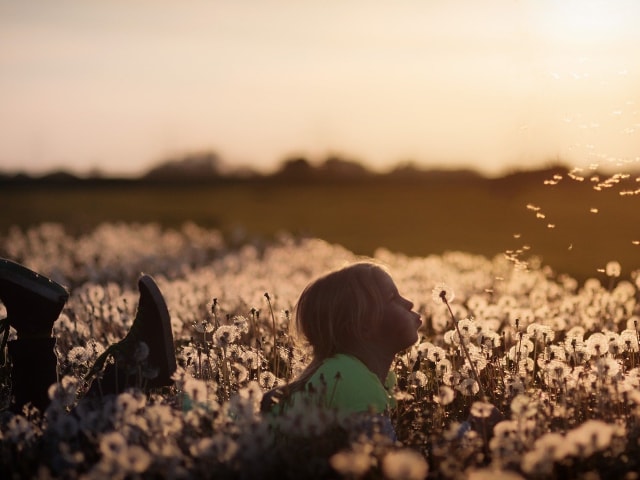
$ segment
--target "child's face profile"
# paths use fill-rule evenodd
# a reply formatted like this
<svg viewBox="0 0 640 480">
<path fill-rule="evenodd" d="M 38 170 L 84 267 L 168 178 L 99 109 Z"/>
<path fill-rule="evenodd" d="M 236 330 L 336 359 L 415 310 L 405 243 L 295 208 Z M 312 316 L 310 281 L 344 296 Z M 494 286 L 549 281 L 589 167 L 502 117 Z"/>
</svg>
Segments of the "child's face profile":
<svg viewBox="0 0 640 480">
<path fill-rule="evenodd" d="M 413 302 L 401 296 L 393 280 L 387 273 L 381 271 L 375 277 L 382 295 L 384 306 L 384 314 L 381 323 L 375 331 L 371 339 L 387 352 L 395 354 L 413 345 L 418 339 L 418 330 L 422 323 L 419 314 L 413 311 Z"/>
</svg>

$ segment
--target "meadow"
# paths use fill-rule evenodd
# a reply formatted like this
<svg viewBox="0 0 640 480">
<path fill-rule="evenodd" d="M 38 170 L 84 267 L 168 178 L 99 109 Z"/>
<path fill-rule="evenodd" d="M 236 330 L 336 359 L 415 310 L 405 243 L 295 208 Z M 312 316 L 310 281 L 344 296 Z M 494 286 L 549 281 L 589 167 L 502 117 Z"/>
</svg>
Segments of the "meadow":
<svg viewBox="0 0 640 480">
<path fill-rule="evenodd" d="M 49 390 L 53 401 L 47 412 L 0 413 L 0 478 L 334 478 L 441 479 L 636 478 L 640 465 L 640 271 L 637 220 L 638 197 L 614 177 L 585 181 L 549 177 L 530 182 L 515 177 L 503 182 L 380 182 L 192 184 L 188 185 L 12 186 L 1 191 L 0 256 L 19 261 L 70 288 L 70 299 L 54 327 L 57 344 L 59 382 Z M 309 350 L 293 337 L 289 324 L 298 295 L 312 278 L 365 255 L 386 265 L 404 296 L 413 300 L 423 320 L 419 342 L 398 356 L 393 367 L 399 380 L 394 395 L 398 404 L 392 418 L 399 442 L 320 408 L 292 411 L 276 419 L 259 414 L 261 394 L 294 378 L 309 360 Z M 132 389 L 93 407 L 81 401 L 88 387 L 85 374 L 108 345 L 122 338 L 134 319 L 137 297 L 136 281 L 141 271 L 153 275 L 165 297 L 171 316 L 178 367 L 174 386 L 147 395 Z M 9 366 L 0 368 L 0 404 L 9 405 Z M 445 289 L 451 312 L 438 296 Z M 491 404 L 502 414 L 493 418 Z M 0 303 L 0 318 L 7 316 Z"/>
<path fill-rule="evenodd" d="M 228 244 L 220 231 L 186 223 L 176 229 L 153 224 L 103 223 L 82 234 L 70 233 L 62 224 L 48 223 L 25 229 L 14 227 L 0 238 L 0 255 L 22 262 L 71 288 L 71 297 L 55 326 L 60 382 L 50 390 L 52 405 L 41 415 L 30 410 L 19 416 L 4 412 L 0 418 L 0 477 L 5 478 L 425 478 L 637 478 L 640 455 L 640 359 L 638 331 L 640 288 L 638 272 L 623 277 L 620 264 L 613 262 L 583 283 L 532 264 L 525 270 L 502 254 L 490 257 L 462 252 L 414 256 L 378 249 L 371 255 L 387 266 L 403 295 L 413 300 L 423 319 L 419 342 L 398 357 L 393 366 L 399 380 L 395 395 L 399 406 L 392 416 L 399 442 L 374 432 L 363 433 L 356 425 L 323 409 L 294 410 L 276 419 L 262 417 L 258 410 L 262 393 L 296 375 L 310 358 L 308 350 L 292 338 L 288 323 L 300 290 L 317 275 L 360 258 L 345 247 L 318 239 L 279 234 L 269 242 Z M 83 376 L 106 346 L 122 337 L 132 323 L 137 299 L 136 280 L 141 270 L 154 276 L 165 296 L 170 312 L 179 367 L 175 386 L 147 395 L 131 389 L 90 409 L 79 400 L 87 387 Z M 3 405 L 8 403 L 8 370 L 5 364 L 0 375 Z M 495 405 L 504 416 L 494 425 L 489 404 Z M 445 287 L 453 316 L 437 295 Z"/>
</svg>

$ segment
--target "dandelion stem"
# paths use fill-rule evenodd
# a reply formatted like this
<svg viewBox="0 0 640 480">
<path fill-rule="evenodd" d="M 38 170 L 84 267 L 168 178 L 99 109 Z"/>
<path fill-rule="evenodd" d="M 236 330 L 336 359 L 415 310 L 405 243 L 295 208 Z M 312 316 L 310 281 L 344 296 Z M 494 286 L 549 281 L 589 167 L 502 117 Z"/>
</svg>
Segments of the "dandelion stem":
<svg viewBox="0 0 640 480">
<path fill-rule="evenodd" d="M 269 294 L 265 293 L 264 295 L 267 301 L 269 307 L 270 313 L 272 319 L 273 341 L 273 357 L 274 373 L 277 378 L 278 374 L 279 367 L 278 363 L 277 342 L 277 333 L 275 316 L 273 310 Z"/>
<path fill-rule="evenodd" d="M 478 384 L 481 394 L 483 398 L 487 398 L 485 392 L 474 364 L 471 359 L 470 355 L 460 331 L 457 320 L 446 297 L 446 291 L 443 290 L 440 294 L 440 297 L 447 307 L 454 324 L 457 332 L 460 339 L 461 346 L 468 362 L 469 362 L 471 369 L 475 379 Z"/>
</svg>

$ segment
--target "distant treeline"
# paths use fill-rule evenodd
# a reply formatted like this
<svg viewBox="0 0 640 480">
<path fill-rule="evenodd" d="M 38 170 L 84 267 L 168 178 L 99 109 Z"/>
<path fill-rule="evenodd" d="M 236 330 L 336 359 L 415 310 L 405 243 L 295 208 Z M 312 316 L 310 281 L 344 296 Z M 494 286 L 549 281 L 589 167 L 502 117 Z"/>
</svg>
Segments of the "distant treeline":
<svg viewBox="0 0 640 480">
<path fill-rule="evenodd" d="M 451 182 L 456 184 L 473 183 L 482 183 L 489 180 L 505 187 L 524 183 L 551 181 L 571 174 L 569 168 L 557 162 L 535 170 L 513 170 L 496 179 L 490 179 L 472 169 L 435 169 L 423 168 L 411 162 L 400 164 L 386 172 L 374 172 L 358 162 L 331 155 L 321 163 L 314 163 L 303 157 L 295 157 L 284 160 L 276 171 L 268 174 L 260 173 L 248 167 L 234 168 L 224 163 L 217 154 L 210 152 L 188 154 L 182 157 L 161 162 L 138 177 L 121 177 L 107 176 L 97 173 L 84 176 L 78 176 L 63 169 L 36 176 L 25 173 L 12 174 L 0 172 L 0 184 L 5 185 L 37 184 L 70 186 L 74 184 L 118 184 L 143 183 L 147 184 L 196 183 L 217 183 L 258 181 L 343 182 L 376 181 Z M 588 172 L 587 180 L 596 176 L 603 176 L 596 172 Z M 630 181 L 635 181 L 636 175 L 631 175 Z"/>
</svg>

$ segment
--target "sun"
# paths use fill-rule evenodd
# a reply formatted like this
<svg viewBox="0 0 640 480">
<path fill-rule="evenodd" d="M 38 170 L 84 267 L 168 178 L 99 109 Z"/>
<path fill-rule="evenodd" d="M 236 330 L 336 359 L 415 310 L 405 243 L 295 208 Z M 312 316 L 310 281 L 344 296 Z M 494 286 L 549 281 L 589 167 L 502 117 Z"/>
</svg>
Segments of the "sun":
<svg viewBox="0 0 640 480">
<path fill-rule="evenodd" d="M 623 37 L 631 31 L 633 20 L 638 18 L 640 11 L 640 3 L 623 0 L 549 0 L 538 4 L 541 26 L 545 30 L 545 34 L 548 38 L 571 44 L 597 44 L 613 42 Z"/>
</svg>

